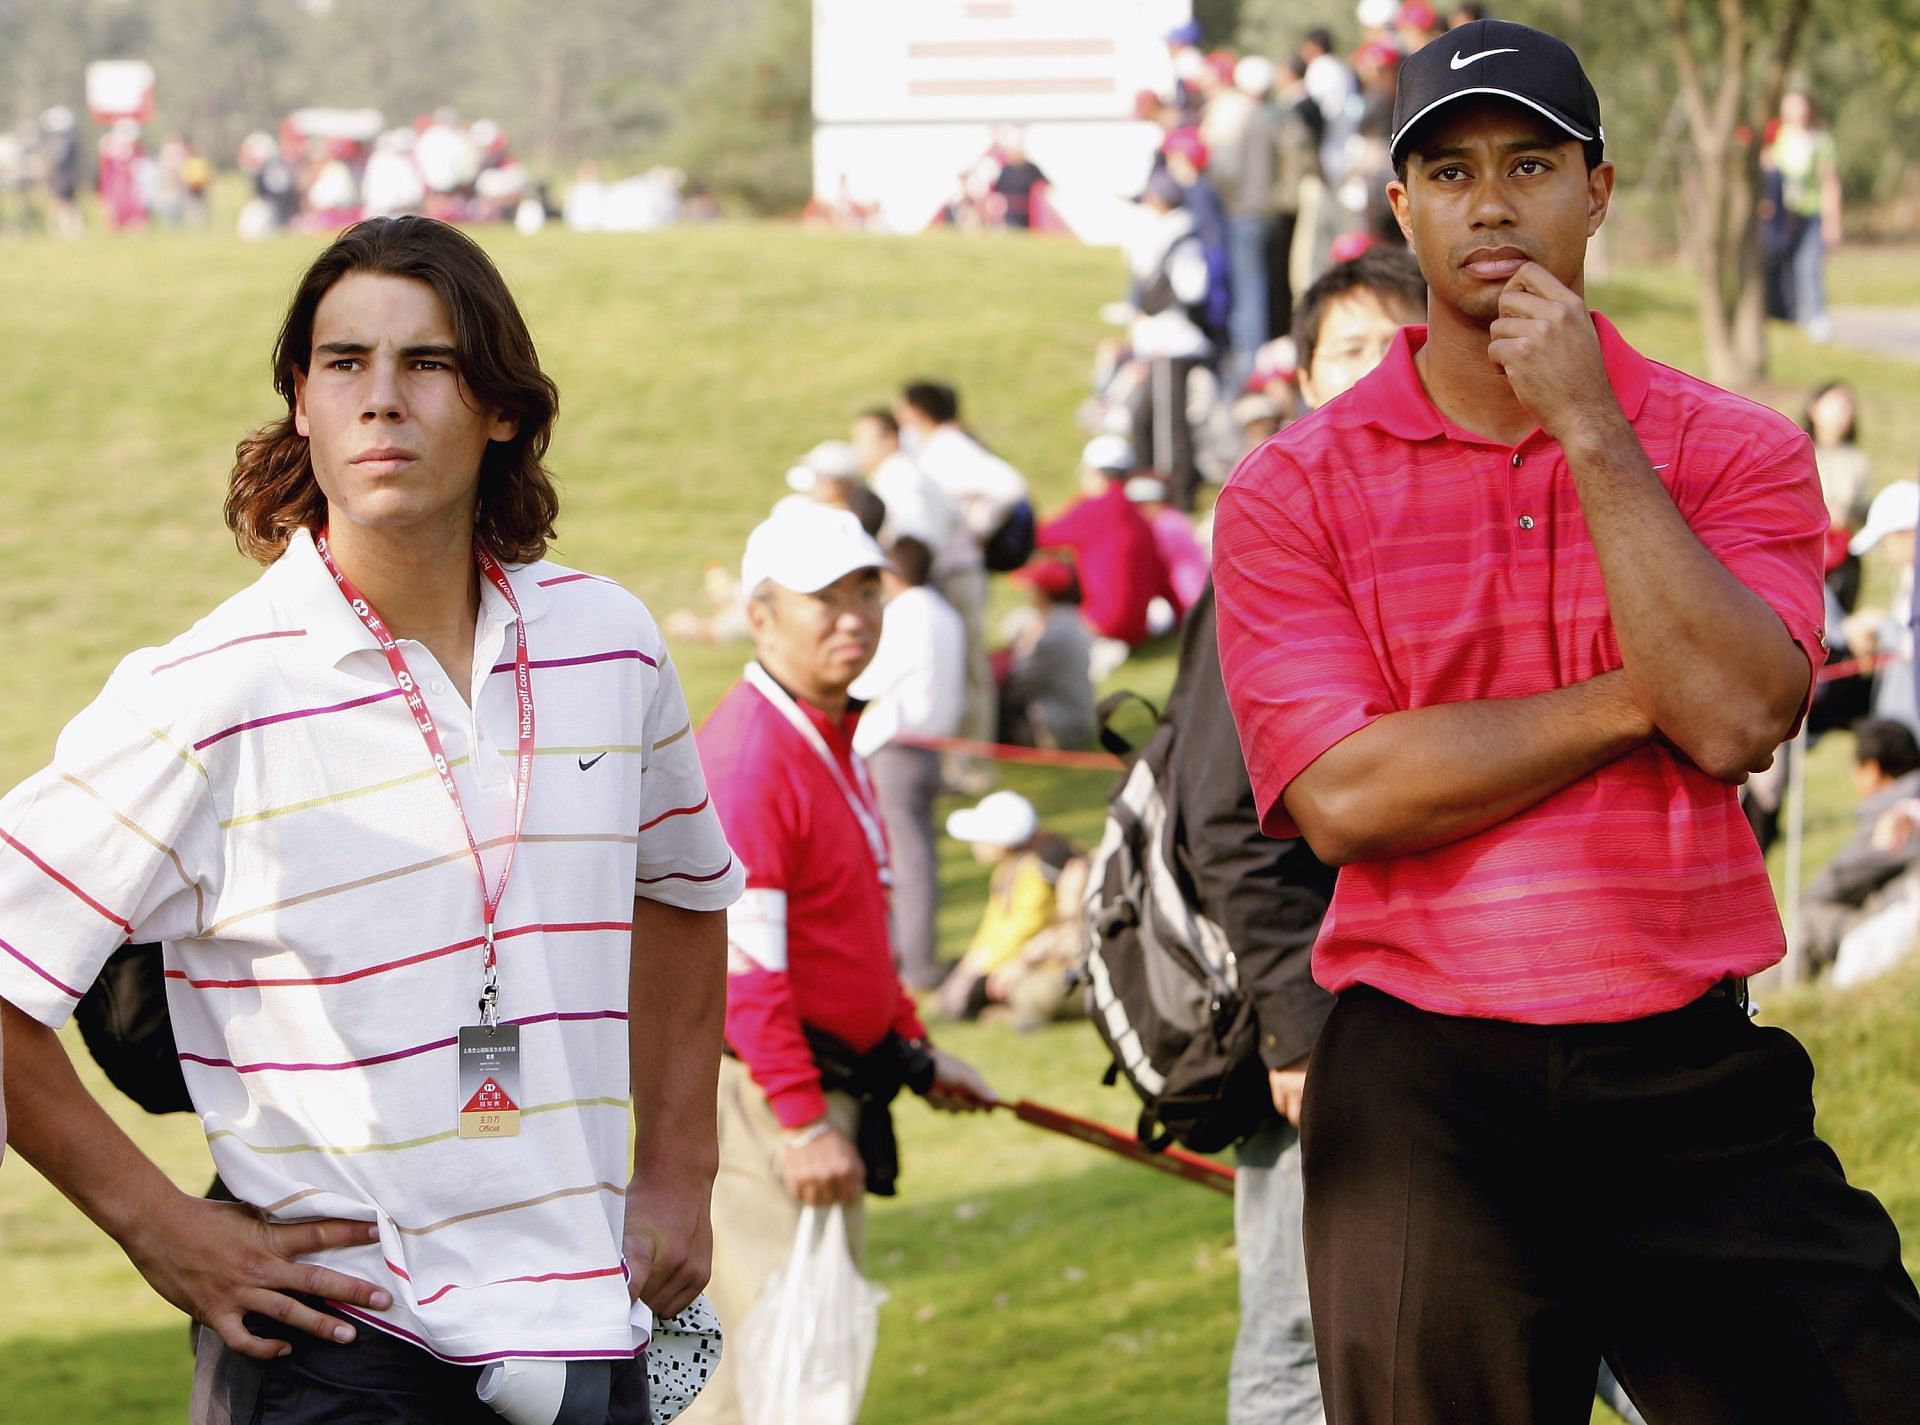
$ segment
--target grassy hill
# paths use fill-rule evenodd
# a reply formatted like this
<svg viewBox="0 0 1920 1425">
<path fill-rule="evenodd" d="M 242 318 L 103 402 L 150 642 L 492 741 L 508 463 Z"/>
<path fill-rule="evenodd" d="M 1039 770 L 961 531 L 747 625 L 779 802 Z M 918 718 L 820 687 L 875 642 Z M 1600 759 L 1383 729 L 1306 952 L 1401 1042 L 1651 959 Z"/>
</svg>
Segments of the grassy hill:
<svg viewBox="0 0 1920 1425">
<path fill-rule="evenodd" d="M 698 603 L 704 566 L 730 563 L 794 457 L 913 374 L 941 375 L 962 388 L 970 422 L 1031 476 L 1043 505 L 1066 497 L 1081 436 L 1071 422 L 1101 329 L 1093 312 L 1121 283 L 1114 254 L 1046 242 L 823 237 L 784 228 L 717 227 L 640 238 L 565 234 L 491 239 L 564 396 L 553 458 L 564 495 L 558 557 L 624 580 L 659 611 Z M 0 266 L 0 492 L 0 566 L 7 570 L 0 662 L 11 672 L 0 708 L 0 787 L 44 762 L 56 732 L 129 648 L 166 639 L 251 576 L 218 521 L 234 440 L 275 411 L 266 362 L 283 303 L 314 244 L 154 236 L 137 241 L 7 245 Z M 999 1119 L 961 1122 L 903 1110 L 904 1195 L 874 1213 L 871 1273 L 891 1290 L 866 1421 L 1027 1425 L 1073 1419 L 1152 1423 L 1220 1419 L 1235 1315 L 1231 1217 L 1225 1200 Z M 0 1334 L 7 1363 L 0 1422 L 178 1420 L 188 1372 L 183 1328 L 105 1241 L 21 1162 L 8 1161 L 0 1174 Z M 1767 1004 L 1768 1017 L 1802 1032 L 1822 1072 L 1822 1122 L 1857 1179 L 1889 1201 L 1920 1264 L 1920 988 L 1912 978 L 1850 996 L 1792 995 Z M 987 1027 L 942 1035 L 1010 1091 L 1125 1123 L 1131 1099 L 1096 1082 L 1103 1064 L 1090 1030 L 1072 1025 L 1024 1038 Z M 1855 380 L 1880 479 L 1908 469 L 1920 435 L 1910 376 L 1877 358 L 1810 348 L 1786 334 L 1776 368 L 1782 402 L 1828 374 Z M 1636 269 L 1595 294 L 1645 350 L 1684 367 L 1699 359 L 1691 303 L 1677 273 Z M 1085 839 L 1096 833 L 1104 774 L 1021 770 L 1007 774 L 1058 827 Z M 1864 255 L 1837 268 L 1837 299 L 1920 303 L 1911 256 Z M 180 1184 L 199 1189 L 210 1169 L 193 1124 L 120 1115 Z M 1815 851 L 1845 835 L 1844 739 L 1832 739 L 1813 759 Z M 946 848 L 942 941 L 956 954 L 977 915 L 983 876 L 955 847 Z M 708 708 L 739 669 L 740 648 L 678 647 L 695 709 Z M 1121 682 L 1162 690 L 1172 674 L 1165 650 L 1124 670 Z"/>
</svg>

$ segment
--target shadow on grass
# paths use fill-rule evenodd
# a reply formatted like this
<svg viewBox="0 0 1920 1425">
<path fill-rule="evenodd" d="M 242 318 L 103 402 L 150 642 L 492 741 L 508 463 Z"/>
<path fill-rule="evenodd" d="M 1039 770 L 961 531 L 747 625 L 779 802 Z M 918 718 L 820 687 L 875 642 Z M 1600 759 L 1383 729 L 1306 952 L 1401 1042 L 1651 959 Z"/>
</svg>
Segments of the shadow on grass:
<svg viewBox="0 0 1920 1425">
<path fill-rule="evenodd" d="M 183 1319 L 161 1326 L 82 1337 L 16 1337 L 6 1342 L 5 1386 L 0 1391 L 0 1425 L 43 1425 L 64 1421 L 111 1422 L 115 1425 L 175 1425 L 187 1416 L 192 1373 L 187 1322 Z"/>
</svg>

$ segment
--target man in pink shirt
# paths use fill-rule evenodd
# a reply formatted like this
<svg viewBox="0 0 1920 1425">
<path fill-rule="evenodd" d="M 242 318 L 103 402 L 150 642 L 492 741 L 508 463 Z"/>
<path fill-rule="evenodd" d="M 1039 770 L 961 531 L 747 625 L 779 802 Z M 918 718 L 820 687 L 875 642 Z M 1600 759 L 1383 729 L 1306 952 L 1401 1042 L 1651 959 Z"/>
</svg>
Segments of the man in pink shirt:
<svg viewBox="0 0 1920 1425">
<path fill-rule="evenodd" d="M 1073 552 L 1083 591 L 1082 616 L 1095 635 L 1134 647 L 1148 638 L 1148 607 L 1156 597 L 1173 602 L 1173 591 L 1151 527 L 1125 495 L 1125 483 L 1137 466 L 1132 446 L 1122 436 L 1104 435 L 1090 439 L 1082 455 L 1082 498 L 1037 528 L 1037 546 Z"/>
<path fill-rule="evenodd" d="M 1315 953 L 1315 978 L 1339 997 L 1313 1052 L 1304 1102 L 1307 1257 L 1328 1421 L 1583 1422 L 1602 1355 L 1650 1419 L 1908 1421 L 1920 1392 L 1920 1305 L 1886 1212 L 1846 1181 L 1812 1128 L 1811 1065 L 1791 1036 L 1748 1019 L 1744 979 L 1778 960 L 1784 944 L 1763 864 L 1734 794 L 1798 723 L 1823 654 L 1820 576 L 1824 515 L 1807 440 L 1780 416 L 1643 358 L 1582 301 L 1584 252 L 1612 197 L 1596 97 L 1571 49 L 1521 25 L 1480 20 L 1429 46 L 1404 66 L 1393 127 L 1391 203 L 1429 282 L 1428 326 L 1407 328 L 1375 373 L 1247 457 L 1220 501 L 1215 552 L 1223 671 L 1266 831 L 1297 834 L 1342 871 Z"/>
</svg>

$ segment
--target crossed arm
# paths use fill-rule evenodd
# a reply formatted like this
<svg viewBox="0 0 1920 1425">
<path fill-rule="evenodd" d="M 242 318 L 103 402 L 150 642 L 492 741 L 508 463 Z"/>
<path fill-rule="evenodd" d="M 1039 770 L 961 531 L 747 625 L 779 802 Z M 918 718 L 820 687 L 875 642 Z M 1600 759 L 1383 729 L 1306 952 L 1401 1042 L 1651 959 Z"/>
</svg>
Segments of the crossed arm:
<svg viewBox="0 0 1920 1425">
<path fill-rule="evenodd" d="M 1505 820 L 1657 735 L 1720 781 L 1737 782 L 1768 764 L 1806 699 L 1812 669 L 1777 614 L 1733 575 L 1697 538 L 1670 498 L 1612 393 L 1591 318 L 1579 297 L 1532 263 L 1509 282 L 1487 352 L 1521 399 L 1563 448 L 1598 557 L 1624 668 L 1533 697 L 1456 703 L 1387 714 L 1331 748 L 1296 777 L 1283 794 L 1284 807 L 1321 857 L 1335 864 L 1415 852 L 1459 839 Z"/>
</svg>

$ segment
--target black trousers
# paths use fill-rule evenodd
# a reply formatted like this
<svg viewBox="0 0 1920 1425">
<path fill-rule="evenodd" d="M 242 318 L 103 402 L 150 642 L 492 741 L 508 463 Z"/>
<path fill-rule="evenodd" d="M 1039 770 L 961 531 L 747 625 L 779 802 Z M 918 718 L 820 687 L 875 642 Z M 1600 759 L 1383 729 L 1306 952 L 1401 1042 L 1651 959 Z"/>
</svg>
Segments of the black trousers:
<svg viewBox="0 0 1920 1425">
<path fill-rule="evenodd" d="M 1276 212 L 1269 234 L 1267 249 L 1269 331 L 1274 338 L 1290 334 L 1295 297 L 1291 285 L 1291 250 L 1298 222 L 1298 212 Z"/>
<path fill-rule="evenodd" d="M 1847 1184 L 1835 1155 L 1813 1132 L 1812 1062 L 1787 1032 L 1754 1024 L 1733 996 L 1720 991 L 1674 1012 L 1623 1024 L 1542 1027 L 1437 1016 L 1365 987 L 1341 993 L 1312 1055 L 1303 1125 L 1306 1256 L 1328 1425 L 1572 1425 L 1589 1419 L 1597 1363 L 1604 1354 L 1651 1425 L 1910 1425 L 1920 1419 L 1920 1298 L 1901 1264 L 1897 1230 L 1874 1197 Z"/>
<path fill-rule="evenodd" d="M 1201 363 L 1196 359 L 1159 357 L 1151 360 L 1147 390 L 1134 412 L 1134 447 L 1142 464 L 1163 474 L 1170 488 L 1170 503 L 1186 513 L 1194 509 L 1199 477 L 1194 455 L 1193 432 L 1187 416 L 1189 377 Z"/>
<path fill-rule="evenodd" d="M 481 1368 L 452 1365 L 377 1328 L 360 1325 L 354 1342 L 343 1346 L 292 1330 L 266 1318 L 249 1315 L 245 1325 L 257 1336 L 289 1341 L 292 1353 L 272 1361 L 260 1362 L 228 1350 L 215 1331 L 197 1327 L 192 1425 L 425 1425 L 501 1425 L 502 1417 L 476 1397 Z M 645 1354 L 613 1366 L 606 1425 L 652 1425 Z M 324 1302 L 308 1300 L 317 1309 L 326 1309 Z"/>
</svg>

